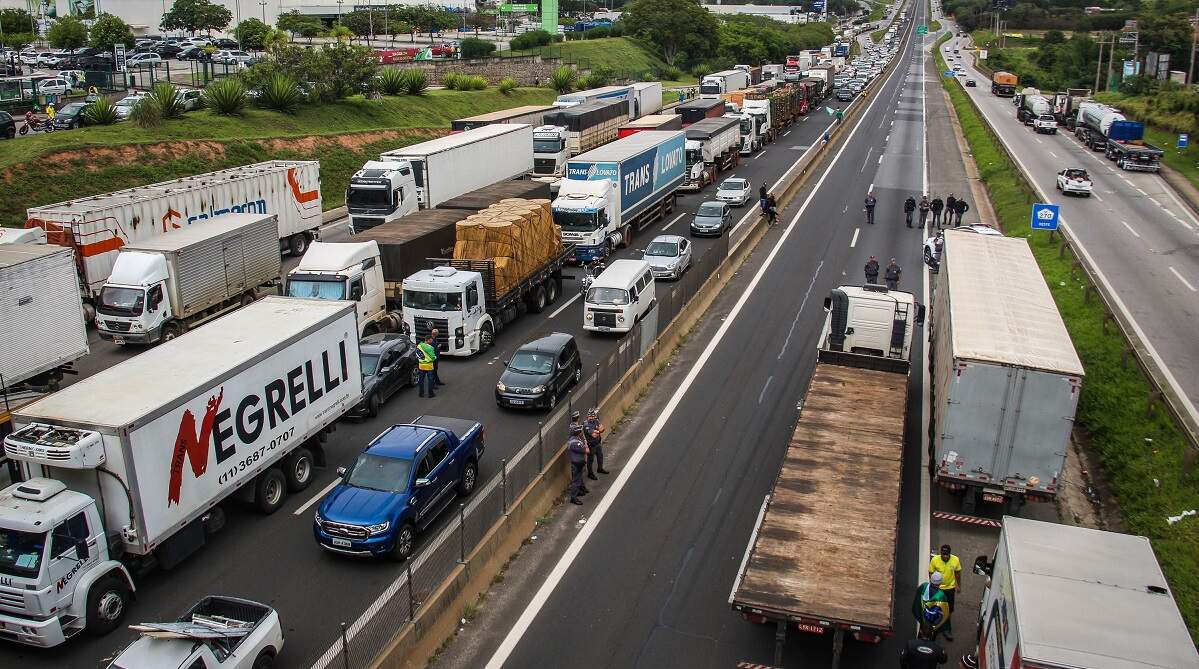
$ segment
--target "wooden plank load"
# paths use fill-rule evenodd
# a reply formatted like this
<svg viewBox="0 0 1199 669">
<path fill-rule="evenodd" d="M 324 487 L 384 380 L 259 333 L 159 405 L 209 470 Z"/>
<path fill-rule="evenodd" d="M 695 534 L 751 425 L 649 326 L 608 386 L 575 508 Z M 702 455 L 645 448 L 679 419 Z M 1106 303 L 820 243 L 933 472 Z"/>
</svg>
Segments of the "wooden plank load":
<svg viewBox="0 0 1199 669">
<path fill-rule="evenodd" d="M 510 290 L 526 276 L 539 268 L 561 250 L 561 232 L 559 227 L 553 224 L 549 199 L 506 198 L 491 206 L 458 222 L 456 226 L 456 239 L 453 256 L 454 260 L 494 260 L 495 284 L 496 293 L 501 295 Z"/>
</svg>

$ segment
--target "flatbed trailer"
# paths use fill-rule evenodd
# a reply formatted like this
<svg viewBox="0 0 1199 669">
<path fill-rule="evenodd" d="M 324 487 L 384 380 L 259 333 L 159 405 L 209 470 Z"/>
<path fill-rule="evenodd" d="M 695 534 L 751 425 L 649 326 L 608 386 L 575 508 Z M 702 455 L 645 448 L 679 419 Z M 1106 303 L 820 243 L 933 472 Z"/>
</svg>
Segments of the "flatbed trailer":
<svg viewBox="0 0 1199 669">
<path fill-rule="evenodd" d="M 893 597 L 909 365 L 908 361 L 822 349 L 793 435 L 771 493 L 765 499 L 728 601 L 748 621 L 776 625 L 775 666 L 780 665 L 787 628 L 833 637 L 833 667 L 838 666 L 845 632 L 861 641 L 876 642 L 891 633 L 893 625 Z"/>
<path fill-rule="evenodd" d="M 457 270 L 479 272 L 482 276 L 485 298 L 485 310 L 496 318 L 496 322 L 505 325 L 524 312 L 526 299 L 532 291 L 549 280 L 556 281 L 559 295 L 561 293 L 562 269 L 574 256 L 575 244 L 563 243 L 557 252 L 535 270 L 529 273 L 502 295 L 496 295 L 495 260 L 488 260 L 441 258 L 431 258 L 426 261 L 430 269 L 442 266 L 451 267 Z M 418 325 L 417 332 L 418 336 L 424 336 L 425 332 Z"/>
</svg>

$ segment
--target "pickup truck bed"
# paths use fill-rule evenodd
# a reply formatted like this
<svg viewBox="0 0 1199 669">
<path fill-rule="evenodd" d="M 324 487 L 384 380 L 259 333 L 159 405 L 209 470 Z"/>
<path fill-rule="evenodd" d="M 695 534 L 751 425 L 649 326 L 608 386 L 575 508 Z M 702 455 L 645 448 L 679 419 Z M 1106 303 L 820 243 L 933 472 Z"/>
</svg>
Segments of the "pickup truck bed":
<svg viewBox="0 0 1199 669">
<path fill-rule="evenodd" d="M 732 608 L 759 622 L 799 623 L 800 629 L 814 632 L 858 626 L 878 635 L 888 633 L 892 626 L 894 560 L 900 490 L 908 375 L 820 362 L 816 366 L 799 420 L 771 494 L 766 501 L 730 597 Z"/>
</svg>

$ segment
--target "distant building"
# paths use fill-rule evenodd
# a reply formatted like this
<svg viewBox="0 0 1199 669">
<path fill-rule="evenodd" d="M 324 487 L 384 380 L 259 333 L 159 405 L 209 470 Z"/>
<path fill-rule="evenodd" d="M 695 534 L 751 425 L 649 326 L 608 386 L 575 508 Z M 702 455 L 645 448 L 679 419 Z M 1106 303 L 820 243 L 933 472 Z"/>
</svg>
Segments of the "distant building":
<svg viewBox="0 0 1199 669">
<path fill-rule="evenodd" d="M 805 23 L 819 19 L 819 14 L 809 14 L 803 5 L 763 5 L 743 4 L 739 5 L 729 4 L 704 4 L 705 8 L 715 15 L 731 15 L 738 14 L 768 17 L 784 23 Z"/>
</svg>

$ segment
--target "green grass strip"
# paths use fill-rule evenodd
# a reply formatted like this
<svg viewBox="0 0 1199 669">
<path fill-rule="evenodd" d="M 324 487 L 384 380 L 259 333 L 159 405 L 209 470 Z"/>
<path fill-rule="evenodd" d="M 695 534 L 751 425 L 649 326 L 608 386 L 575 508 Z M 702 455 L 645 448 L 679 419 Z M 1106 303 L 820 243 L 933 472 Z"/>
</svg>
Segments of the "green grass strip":
<svg viewBox="0 0 1199 669">
<path fill-rule="evenodd" d="M 1149 537 L 1193 639 L 1199 640 L 1199 518 L 1190 517 L 1171 526 L 1165 518 L 1199 507 L 1199 478 L 1194 471 L 1184 474 L 1188 445 L 1180 429 L 1162 406 L 1149 410 L 1150 383 L 1130 355 L 1124 363 L 1125 341 L 1115 325 L 1104 326 L 1105 311 L 1098 297 L 1086 298 L 1087 280 L 1068 251 L 1062 258 L 1058 244 L 1051 242 L 1047 232 L 1030 232 L 1031 205 L 1037 200 L 1034 192 L 1001 147 L 959 84 L 944 84 L 1005 233 L 1028 240 L 1087 372 L 1077 412 L 1077 423 L 1102 464 L 1104 474 L 1115 495 L 1123 519 L 1130 533 Z M 935 51 L 939 72 L 947 69 L 938 47 Z"/>
</svg>

